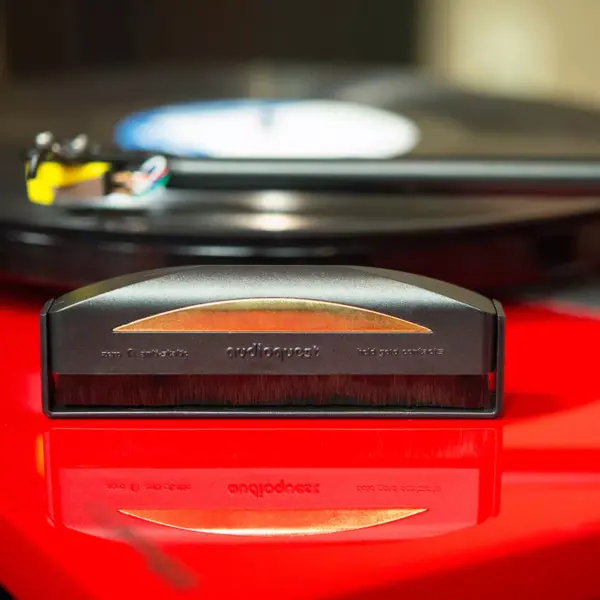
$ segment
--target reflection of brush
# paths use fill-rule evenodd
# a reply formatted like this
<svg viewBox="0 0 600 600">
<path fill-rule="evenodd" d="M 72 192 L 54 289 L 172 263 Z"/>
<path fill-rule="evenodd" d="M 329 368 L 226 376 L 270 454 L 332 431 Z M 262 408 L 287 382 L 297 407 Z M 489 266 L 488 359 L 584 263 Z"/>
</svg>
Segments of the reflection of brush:
<svg viewBox="0 0 600 600">
<path fill-rule="evenodd" d="M 45 408 L 50 415 L 213 414 L 268 416 L 284 415 L 451 416 L 496 416 L 501 408 L 503 321 L 500 305 L 472 292 L 426 278 L 379 269 L 342 267 L 196 267 L 155 271 L 116 279 L 79 290 L 47 304 L 42 319 L 45 359 Z"/>
</svg>

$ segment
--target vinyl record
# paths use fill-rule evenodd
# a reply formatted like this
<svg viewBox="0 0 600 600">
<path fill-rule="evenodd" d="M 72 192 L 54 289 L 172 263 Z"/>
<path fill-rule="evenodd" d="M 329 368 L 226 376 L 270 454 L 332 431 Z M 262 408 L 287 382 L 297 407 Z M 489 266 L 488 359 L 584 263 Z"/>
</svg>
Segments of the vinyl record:
<svg viewBox="0 0 600 600">
<path fill-rule="evenodd" d="M 132 271 L 176 264 L 250 262 L 334 262 L 368 264 L 410 270 L 482 289 L 527 283 L 586 269 L 600 260 L 597 239 L 600 216 L 600 200 L 586 196 L 473 194 L 460 196 L 418 189 L 387 192 L 343 187 L 301 191 L 272 176 L 260 187 L 228 186 L 226 176 L 214 190 L 204 185 L 202 177 L 186 180 L 186 159 L 293 158 L 321 160 L 326 170 L 329 159 L 396 160 L 406 157 L 551 156 L 595 157 L 600 154 L 600 115 L 593 111 L 544 103 L 503 99 L 460 91 L 411 73 L 356 68 L 248 65 L 148 72 L 97 74 L 87 79 L 37 81 L 9 88 L 0 101 L 0 269 L 4 275 L 34 282 L 69 287 Z M 83 131 L 104 147 L 169 154 L 183 159 L 172 163 L 173 180 L 146 201 L 113 205 L 105 199 L 90 200 L 77 207 L 37 206 L 27 201 L 19 152 L 29 146 L 36 132 L 48 130 L 67 137 Z"/>
</svg>

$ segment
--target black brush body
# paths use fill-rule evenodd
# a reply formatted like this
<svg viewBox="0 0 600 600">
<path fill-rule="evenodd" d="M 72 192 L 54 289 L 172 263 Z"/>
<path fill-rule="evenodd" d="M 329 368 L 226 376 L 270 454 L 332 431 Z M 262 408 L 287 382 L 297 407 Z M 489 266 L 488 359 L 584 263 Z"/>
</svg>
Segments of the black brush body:
<svg viewBox="0 0 600 600">
<path fill-rule="evenodd" d="M 444 417 L 496 417 L 502 412 L 504 317 L 500 303 L 462 288 L 416 275 L 367 267 L 321 266 L 200 266 L 156 270 L 113 279 L 77 290 L 47 303 L 41 315 L 44 411 L 51 416 L 161 416 Z"/>
</svg>

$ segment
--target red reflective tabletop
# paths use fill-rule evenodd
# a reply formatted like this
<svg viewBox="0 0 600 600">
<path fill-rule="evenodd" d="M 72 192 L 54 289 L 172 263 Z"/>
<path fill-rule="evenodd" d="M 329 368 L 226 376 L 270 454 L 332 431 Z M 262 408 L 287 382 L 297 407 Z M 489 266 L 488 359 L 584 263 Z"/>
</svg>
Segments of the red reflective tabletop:
<svg viewBox="0 0 600 600">
<path fill-rule="evenodd" d="M 41 413 L 39 370 L 38 314 L 44 299 L 11 289 L 0 296 L 0 370 L 2 381 L 0 424 L 0 583 L 18 598 L 257 597 L 298 598 L 375 598 L 422 597 L 499 598 L 511 597 L 600 598 L 600 351 L 600 315 L 574 316 L 533 304 L 507 306 L 506 416 L 498 421 L 149 421 L 48 421 Z"/>
</svg>

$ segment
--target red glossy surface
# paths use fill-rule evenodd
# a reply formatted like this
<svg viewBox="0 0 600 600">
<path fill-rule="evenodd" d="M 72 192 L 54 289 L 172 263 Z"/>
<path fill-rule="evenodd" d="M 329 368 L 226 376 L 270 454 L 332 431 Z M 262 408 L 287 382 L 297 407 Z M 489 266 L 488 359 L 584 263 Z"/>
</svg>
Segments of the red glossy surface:
<svg viewBox="0 0 600 600">
<path fill-rule="evenodd" d="M 0 297 L 0 371 L 2 378 L 0 429 L 0 582 L 19 598 L 258 597 L 297 598 L 522 598 L 600 598 L 600 386 L 598 358 L 600 318 L 567 316 L 533 306 L 508 306 L 506 417 L 496 422 L 345 422 L 209 421 L 50 422 L 40 413 L 37 315 L 41 301 L 10 294 Z M 305 523 L 346 530 L 317 535 Z M 421 509 L 413 515 L 396 521 L 401 509 Z M 288 528 L 299 527 L 303 535 L 285 535 Z"/>
</svg>

